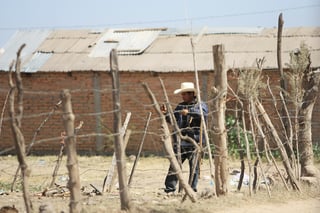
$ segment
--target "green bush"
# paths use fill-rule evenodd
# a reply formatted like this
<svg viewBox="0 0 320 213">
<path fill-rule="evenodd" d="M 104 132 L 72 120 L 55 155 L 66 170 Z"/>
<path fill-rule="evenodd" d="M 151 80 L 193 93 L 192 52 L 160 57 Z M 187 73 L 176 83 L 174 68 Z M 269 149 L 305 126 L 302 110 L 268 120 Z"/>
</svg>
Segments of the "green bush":
<svg viewBox="0 0 320 213">
<path fill-rule="evenodd" d="M 242 151 L 246 157 L 247 152 L 245 134 L 247 134 L 247 136 L 249 143 L 250 152 L 252 153 L 256 152 L 254 150 L 253 139 L 252 134 L 249 132 L 245 132 L 241 124 L 237 125 L 235 116 L 230 116 L 230 115 L 226 117 L 227 138 L 228 140 L 228 152 L 229 156 L 236 158 L 239 158 L 239 152 Z"/>
<path fill-rule="evenodd" d="M 317 143 L 313 145 L 313 149 L 314 159 L 319 162 L 320 160 L 320 147 L 319 143 Z"/>
</svg>

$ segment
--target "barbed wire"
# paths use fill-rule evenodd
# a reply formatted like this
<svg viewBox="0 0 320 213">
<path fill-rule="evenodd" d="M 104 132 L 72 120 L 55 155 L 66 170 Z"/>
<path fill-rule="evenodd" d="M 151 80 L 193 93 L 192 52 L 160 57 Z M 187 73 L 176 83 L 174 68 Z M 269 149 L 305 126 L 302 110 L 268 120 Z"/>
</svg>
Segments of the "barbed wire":
<svg viewBox="0 0 320 213">
<path fill-rule="evenodd" d="M 115 112 L 112 108 L 109 110 L 105 110 L 98 112 L 78 112 L 74 115 L 79 118 L 92 117 L 111 115 Z M 31 97 L 41 95 L 46 96 L 50 96 L 54 95 L 58 101 L 61 92 L 57 91 L 37 91 L 26 89 L 24 93 L 26 97 L 30 96 Z M 113 90 L 111 88 L 93 89 L 83 89 L 71 89 L 71 94 L 84 94 L 93 92 L 102 93 L 109 93 L 111 94 Z M 76 135 L 78 139 L 97 137 L 107 138 L 111 138 L 115 135 L 111 132 L 105 133 L 94 132 L 90 133 Z M 28 119 L 41 118 L 50 115 L 50 104 L 47 104 L 47 112 L 42 112 L 31 114 L 24 114 L 23 119 L 25 123 L 28 123 Z M 134 97 L 130 97 L 131 101 L 138 104 L 146 110 L 152 110 L 155 104 L 147 103 L 141 103 L 141 101 L 133 96 Z M 35 144 L 39 144 L 51 142 L 60 140 L 60 136 L 58 137 L 49 137 L 35 141 Z M 147 135 L 151 137 L 153 141 L 156 141 L 155 138 L 160 138 L 161 136 L 157 129 L 152 130 L 148 130 Z M 0 151 L 0 155 L 10 152 L 14 150 L 14 146 L 12 146 L 7 148 Z M 226 111 L 230 113 L 231 115 L 240 110 L 233 107 L 227 107 Z M 208 106 L 214 101 L 216 97 L 209 97 L 204 101 Z M 269 116 L 275 120 L 285 118 L 284 116 L 279 118 L 277 114 L 270 113 Z M 160 121 L 160 117 L 154 115 L 150 122 L 154 123 Z M 209 124 L 215 112 L 211 109 L 208 114 Z M 263 97 L 263 102 L 268 103 L 274 102 L 272 98 Z M 140 114 L 135 114 L 138 120 L 145 121 L 145 116 Z M 136 129 L 132 133 L 136 135 L 142 134 L 143 130 Z M 64 113 L 60 110 L 57 110 L 54 114 L 61 117 Z M 0 93 L 7 93 L 8 90 L 4 87 L 0 87 Z M 10 118 L 6 116 L 2 118 L 4 122 L 8 122 Z M 173 106 L 178 105 L 178 102 L 173 102 L 169 103 Z M 129 82 L 125 87 L 131 88 L 132 86 Z M 209 129 L 209 134 L 214 134 L 214 132 Z M 245 109 L 240 109 L 245 111 L 243 113 L 250 113 Z M 316 107 L 315 112 L 319 111 Z M 257 113 L 257 117 L 261 116 Z M 280 101 L 280 97 L 279 99 L 275 101 Z M 174 132 L 170 134 L 173 136 Z M 56 125 L 55 123 L 50 125 Z M 0 139 L 2 136 L 0 134 Z M 80 144 L 83 142 L 79 142 Z M 159 147 L 159 143 L 157 146 Z"/>
<path fill-rule="evenodd" d="M 26 114 L 23 117 L 23 123 L 30 123 L 35 125 L 34 130 L 38 124 L 32 119 L 42 120 L 40 118 L 50 116 L 50 110 L 56 103 L 59 98 L 60 92 L 56 91 L 39 91 L 26 90 L 25 98 L 36 97 L 40 94 L 43 96 L 56 96 L 50 97 L 51 103 L 46 103 L 45 106 L 42 106 L 38 113 Z M 148 128 L 147 135 L 149 138 L 149 147 L 153 147 L 153 154 L 166 158 L 170 157 L 164 150 L 160 138 L 164 136 L 160 132 L 160 116 L 154 113 L 153 118 L 149 121 L 155 128 Z M 101 133 L 96 131 L 79 133 L 75 136 L 77 140 L 77 146 L 81 146 L 91 140 L 95 140 L 97 136 L 105 139 L 104 143 L 111 143 L 115 133 L 103 129 Z M 97 168 L 96 164 L 92 165 L 81 165 L 81 171 L 79 175 L 82 180 L 87 180 L 87 176 L 94 172 L 96 178 L 105 176 L 111 162 L 111 158 L 106 158 L 105 167 Z M 109 109 L 104 108 L 101 112 L 85 112 L 85 110 L 75 112 L 75 116 L 78 120 L 82 119 L 87 120 L 94 120 L 96 123 L 96 117 L 103 117 L 101 122 L 105 119 L 112 120 L 105 117 L 111 115 L 116 111 L 111 108 Z M 44 174 L 36 170 L 32 172 L 30 178 L 33 182 L 37 178 L 37 183 L 33 185 L 39 191 L 43 188 L 47 187 L 50 177 L 48 173 Z M 130 91 L 128 96 L 133 103 L 140 106 L 145 111 L 150 111 L 154 109 L 155 104 L 141 102 L 140 98 L 133 95 L 135 91 Z M 51 147 L 61 141 L 61 136 L 55 137 L 51 137 L 51 135 L 46 135 L 34 141 L 34 146 L 49 143 Z M 209 135 L 217 134 L 210 127 L 215 112 L 210 105 L 215 101 L 217 97 L 212 97 L 209 95 L 205 102 L 211 109 L 208 114 L 208 131 Z M 106 94 L 110 93 L 110 97 L 113 91 L 108 88 L 102 88 L 101 90 L 81 89 L 71 90 L 71 94 L 76 96 L 82 93 L 84 97 L 93 91 Z M 61 125 L 61 131 L 63 131 L 62 119 L 63 111 L 60 109 L 53 113 L 60 118 L 55 118 L 55 121 L 46 126 L 50 128 L 57 125 Z M 247 108 L 239 109 L 232 106 L 231 102 L 227 104 L 226 111 L 232 115 L 242 110 L 246 115 L 250 113 Z M 208 143 L 203 147 L 203 159 L 206 160 L 208 156 L 207 146 L 211 145 L 214 153 L 217 147 L 215 143 L 210 139 Z M 14 176 L 12 168 L 6 167 L 1 169 L 1 174 L 5 175 L 7 179 L 12 179 Z M 252 150 L 253 162 L 257 155 L 264 156 L 268 155 L 268 150 L 260 149 L 257 152 Z M 142 126 L 138 126 L 133 128 L 131 135 L 142 135 L 144 131 Z M 0 155 L 4 155 L 8 153 L 14 153 L 15 146 L 12 146 L 0 151 Z M 146 121 L 145 113 L 135 113 L 136 120 Z M 137 171 L 145 174 L 154 173 L 152 169 L 137 169 Z M 272 120 L 282 119 L 276 113 L 268 113 Z M 68 173 L 65 169 L 59 172 L 61 179 L 66 178 Z M 272 104 L 274 99 L 262 97 L 264 103 Z M 246 151 L 244 147 L 235 147 L 232 152 Z M 39 168 L 39 162 L 31 162 L 30 167 Z M 137 147 L 137 140 L 134 144 L 127 144 L 133 147 L 131 153 L 138 151 L 133 149 Z M 211 170 L 201 167 L 201 173 L 207 174 Z M 280 147 L 269 147 L 271 152 L 279 151 Z M 266 129 L 265 134 L 270 137 L 271 133 L 271 129 Z M 73 100 L 72 105 L 76 108 L 79 103 Z M 173 106 L 178 105 L 176 100 L 169 103 Z M 2 121 L 9 122 L 10 117 L 4 117 Z M 137 84 L 127 84 L 129 89 Z M 175 136 L 175 132 L 171 131 L 169 137 Z M 168 168 L 164 168 L 163 171 L 164 178 Z M 54 160 L 48 163 L 43 163 L 47 166 L 51 165 Z M 0 87 L 0 93 L 7 90 Z M 187 170 L 183 168 L 182 173 L 187 174 Z M 251 129 L 247 129 L 245 134 L 250 133 Z M 262 113 L 257 113 L 256 116 L 261 117 Z M 226 128 L 226 132 L 229 132 L 230 128 Z M 1 133 L 0 141 L 4 135 Z M 215 152 L 214 157 L 219 157 Z M 61 181 L 67 185 L 67 181 Z M 126 91 L 119 91 L 122 93 L 126 93 Z M 90 146 L 95 146 L 92 142 Z M 30 101 L 27 106 L 30 107 Z M 279 159 L 282 163 L 284 160 Z M 130 109 L 125 109 L 124 112 Z M 277 129 L 281 132 L 283 130 Z M 125 159 L 126 163 L 129 161 Z M 134 126 L 137 124 L 131 124 Z M 169 163 L 166 165 L 169 167 Z"/>
</svg>

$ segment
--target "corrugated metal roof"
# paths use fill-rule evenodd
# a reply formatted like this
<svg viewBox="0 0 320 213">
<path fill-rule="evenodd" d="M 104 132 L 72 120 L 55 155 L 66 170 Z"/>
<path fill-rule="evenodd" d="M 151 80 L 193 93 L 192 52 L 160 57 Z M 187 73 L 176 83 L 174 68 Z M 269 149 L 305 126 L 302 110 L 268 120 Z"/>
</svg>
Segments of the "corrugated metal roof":
<svg viewBox="0 0 320 213">
<path fill-rule="evenodd" d="M 57 54 L 74 52 L 72 53 L 85 53 L 89 54 L 95 44 L 102 34 L 101 32 L 93 32 L 90 30 L 56 30 L 51 33 L 41 45 L 37 49 L 38 51 L 43 52 L 53 52 Z"/>
<path fill-rule="evenodd" d="M 33 53 L 31 60 L 26 63 L 25 63 L 21 69 L 22 72 L 26 72 L 31 73 L 37 72 L 41 66 L 46 63 L 49 58 L 54 54 L 52 53 L 44 53 L 38 52 L 34 54 Z"/>
<path fill-rule="evenodd" d="M 140 54 L 157 38 L 159 34 L 163 29 L 130 29 L 132 30 L 125 29 L 119 30 L 113 29 L 109 29 L 99 40 L 89 55 L 89 57 L 109 57 L 110 51 L 115 48 L 116 48 L 119 55 L 135 55 Z"/>
<path fill-rule="evenodd" d="M 119 55 L 119 69 L 122 71 L 145 71 L 172 72 L 193 71 L 194 68 L 193 63 L 190 35 L 165 33 L 160 29 L 133 29 L 128 30 L 122 29 L 118 30 L 114 29 L 96 31 L 90 30 L 56 30 L 47 36 L 41 44 L 37 36 L 33 36 L 34 43 L 33 50 L 23 51 L 25 64 L 23 64 L 26 71 L 33 72 L 37 71 L 50 72 L 85 71 L 93 70 L 96 71 L 105 71 L 110 69 L 108 56 L 111 49 L 116 47 Z M 231 30 L 227 33 L 214 33 L 210 28 L 203 31 L 196 43 L 195 48 L 197 64 L 197 70 L 214 70 L 213 60 L 212 45 L 224 44 L 225 48 L 225 60 L 227 68 L 243 68 L 255 66 L 257 58 L 265 57 L 265 61 L 264 68 L 272 69 L 277 68 L 277 28 L 259 30 L 255 29 L 250 32 L 234 33 L 236 30 Z M 313 28 L 286 28 L 283 30 L 282 47 L 282 56 L 283 68 L 289 61 L 289 53 L 295 49 L 300 47 L 301 42 L 305 42 L 310 48 L 311 53 L 312 67 L 320 67 L 320 27 Z M 5 68 L 7 71 L 10 61 L 8 60 L 7 51 L 0 58 L 0 60 L 8 62 Z M 16 44 L 15 48 L 11 48 L 14 55 L 20 45 Z M 39 54 L 35 56 L 31 59 L 32 54 Z M 50 56 L 42 53 L 51 53 Z M 16 41 L 15 38 L 8 43 Z M 195 39 L 197 34 L 193 34 Z M 15 59 L 15 56 L 9 60 Z"/>
<path fill-rule="evenodd" d="M 87 54 L 72 53 L 65 53 L 63 54 L 54 54 L 39 70 L 39 71 L 50 72 L 59 72 L 80 71 L 105 71 L 110 69 L 109 63 L 109 59 L 104 57 L 93 58 L 89 58 Z"/>
<path fill-rule="evenodd" d="M 265 57 L 264 68 L 269 69 L 277 68 L 277 36 L 262 33 L 260 34 L 213 34 L 203 35 L 195 47 L 197 67 L 198 71 L 205 70 L 214 70 L 212 47 L 213 45 L 224 44 L 225 48 L 225 62 L 227 68 L 243 68 L 256 66 L 256 59 Z M 121 57 L 121 63 L 119 60 L 119 69 L 128 71 L 133 70 L 157 71 L 161 72 L 180 71 L 193 71 L 193 65 L 191 43 L 189 36 L 160 36 L 140 57 Z M 286 63 L 289 63 L 289 53 L 295 49 L 300 47 L 301 42 L 305 42 L 310 47 L 312 64 L 313 67 L 320 67 L 320 33 L 316 36 L 308 36 L 295 34 L 295 36 L 290 36 L 290 31 L 286 29 L 286 36 L 282 40 L 282 58 L 283 66 L 286 67 Z"/>
<path fill-rule="evenodd" d="M 314 37 L 319 37 L 320 33 L 320 27 L 297 27 L 293 28 L 284 28 L 282 34 L 283 37 L 302 37 L 304 36 L 309 37 L 316 36 Z M 276 28 L 266 28 L 268 29 L 263 29 L 261 32 L 262 35 L 277 36 L 278 29 Z"/>
<path fill-rule="evenodd" d="M 51 32 L 51 30 L 20 30 L 22 31 L 17 31 L 9 40 L 5 45 L 3 48 L 4 49 L 4 53 L 0 56 L 0 70 L 8 71 L 8 69 L 12 60 L 16 59 L 16 54 L 21 45 L 25 43 L 26 45 L 21 54 L 22 63 L 23 62 L 28 60 L 28 59 L 32 54 Z"/>
<path fill-rule="evenodd" d="M 108 30 L 108 31 L 104 33 L 93 47 L 93 48 L 89 54 L 89 57 L 94 57 L 92 58 L 99 57 L 109 57 L 110 51 L 118 46 L 119 42 L 119 40 L 112 40 L 113 30 Z"/>
<path fill-rule="evenodd" d="M 252 28 L 246 27 L 248 28 L 242 27 L 210 27 L 204 26 L 206 27 L 199 28 L 195 28 L 191 29 L 187 28 L 169 28 L 168 30 L 164 31 L 161 32 L 162 35 L 198 35 L 199 33 L 208 34 L 256 34 L 261 33 L 261 31 L 265 28 L 260 27 Z"/>
</svg>

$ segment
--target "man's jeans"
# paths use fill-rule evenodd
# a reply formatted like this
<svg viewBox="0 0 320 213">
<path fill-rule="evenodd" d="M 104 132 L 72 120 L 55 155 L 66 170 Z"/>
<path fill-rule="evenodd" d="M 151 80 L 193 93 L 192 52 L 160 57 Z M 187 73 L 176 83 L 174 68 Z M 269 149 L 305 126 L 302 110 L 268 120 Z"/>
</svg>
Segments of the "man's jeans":
<svg viewBox="0 0 320 213">
<path fill-rule="evenodd" d="M 181 146 L 181 158 L 182 164 L 187 158 L 189 162 L 189 182 L 192 177 L 192 173 L 194 161 L 199 161 L 197 160 L 199 159 L 195 159 L 197 155 L 195 154 L 195 150 L 193 146 Z M 176 190 L 176 186 L 178 181 L 178 179 L 172 166 L 173 165 L 170 165 L 168 173 L 165 180 L 165 187 L 166 187 L 164 191 L 168 193 L 170 192 L 174 192 Z M 195 171 L 191 185 L 192 189 L 196 192 L 197 191 L 197 187 L 199 174 L 199 167 L 198 162 L 196 162 L 196 167 Z"/>
</svg>

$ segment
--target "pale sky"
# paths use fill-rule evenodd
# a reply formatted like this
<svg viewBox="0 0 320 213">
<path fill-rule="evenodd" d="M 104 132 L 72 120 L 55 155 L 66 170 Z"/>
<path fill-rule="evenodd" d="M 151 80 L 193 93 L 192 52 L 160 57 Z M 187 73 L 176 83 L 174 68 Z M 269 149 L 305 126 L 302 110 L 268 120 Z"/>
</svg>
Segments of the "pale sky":
<svg viewBox="0 0 320 213">
<path fill-rule="evenodd" d="M 0 21 L 0 47 L 2 47 L 9 38 L 16 30 L 23 29 L 74 29 L 85 28 L 89 29 L 106 28 L 167 27 L 188 29 L 206 27 L 266 27 L 277 27 L 278 17 L 281 12 L 283 13 L 284 23 L 284 27 L 315 26 L 320 26 L 320 0 L 207 0 L 0 0 L 1 4 Z"/>
</svg>

